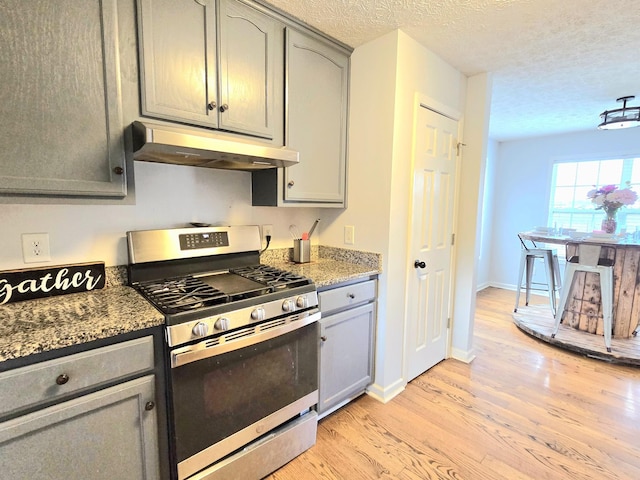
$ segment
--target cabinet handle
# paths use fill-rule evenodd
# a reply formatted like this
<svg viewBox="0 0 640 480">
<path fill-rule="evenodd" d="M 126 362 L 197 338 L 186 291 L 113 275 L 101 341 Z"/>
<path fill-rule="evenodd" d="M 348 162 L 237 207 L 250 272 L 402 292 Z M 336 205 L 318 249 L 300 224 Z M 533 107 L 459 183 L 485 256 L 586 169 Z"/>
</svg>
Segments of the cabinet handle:
<svg viewBox="0 0 640 480">
<path fill-rule="evenodd" d="M 56 379 L 56 384 L 58 385 L 62 385 L 66 384 L 69 380 L 69 376 L 66 374 L 60 374 Z"/>
<path fill-rule="evenodd" d="M 211 102 L 207 104 L 207 106 L 208 110 L 212 111 L 213 110 L 216 108 L 216 104 L 215 102 Z"/>
<path fill-rule="evenodd" d="M 351 299 L 355 299 L 355 295 L 353 293 L 349 293 L 348 292 L 347 297 Z"/>
<path fill-rule="evenodd" d="M 327 337 L 325 336 L 321 336 L 320 338 L 324 343 L 327 339 Z"/>
<path fill-rule="evenodd" d="M 146 411 L 150 411 L 154 409 L 155 405 L 156 404 L 152 401 L 147 401 L 145 405 L 145 409 Z"/>
<path fill-rule="evenodd" d="M 119 166 L 115 167 L 114 166 L 113 172 L 118 175 L 122 175 L 124 173 L 124 169 L 122 167 Z"/>
<path fill-rule="evenodd" d="M 229 109 L 229 108 L 228 104 L 224 104 L 219 108 L 220 112 L 224 112 Z"/>
<path fill-rule="evenodd" d="M 294 181 L 292 180 L 290 181 L 289 181 L 287 185 L 288 185 L 289 189 L 290 188 L 294 186 Z"/>
</svg>

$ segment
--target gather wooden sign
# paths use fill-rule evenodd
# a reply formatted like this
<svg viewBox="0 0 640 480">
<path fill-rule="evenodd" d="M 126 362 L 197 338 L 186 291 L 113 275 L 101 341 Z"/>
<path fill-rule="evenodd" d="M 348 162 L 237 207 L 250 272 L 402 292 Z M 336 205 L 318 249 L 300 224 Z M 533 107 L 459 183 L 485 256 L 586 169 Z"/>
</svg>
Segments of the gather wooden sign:
<svg viewBox="0 0 640 480">
<path fill-rule="evenodd" d="M 105 267 L 104 262 L 78 264 L 4 271 L 0 271 L 0 305 L 20 301 L 100 289 L 105 286 Z"/>
</svg>

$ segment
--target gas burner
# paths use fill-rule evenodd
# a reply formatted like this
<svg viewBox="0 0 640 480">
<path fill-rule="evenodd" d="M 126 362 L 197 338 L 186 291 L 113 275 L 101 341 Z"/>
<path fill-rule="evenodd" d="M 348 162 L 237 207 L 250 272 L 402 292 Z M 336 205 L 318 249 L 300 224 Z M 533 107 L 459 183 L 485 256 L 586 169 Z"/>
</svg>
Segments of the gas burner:
<svg viewBox="0 0 640 480">
<path fill-rule="evenodd" d="M 304 285 L 307 285 L 312 282 L 307 278 L 290 272 L 281 270 L 270 266 L 260 264 L 258 265 L 243 267 L 231 270 L 231 272 L 252 280 L 269 286 L 276 290 Z"/>
<path fill-rule="evenodd" d="M 190 276 L 156 281 L 142 282 L 138 285 L 140 289 L 150 301 L 156 305 L 160 310 L 166 313 L 175 313 L 183 311 L 194 310 L 206 306 L 211 306 L 227 302 L 228 298 L 226 294 L 203 282 Z"/>
</svg>

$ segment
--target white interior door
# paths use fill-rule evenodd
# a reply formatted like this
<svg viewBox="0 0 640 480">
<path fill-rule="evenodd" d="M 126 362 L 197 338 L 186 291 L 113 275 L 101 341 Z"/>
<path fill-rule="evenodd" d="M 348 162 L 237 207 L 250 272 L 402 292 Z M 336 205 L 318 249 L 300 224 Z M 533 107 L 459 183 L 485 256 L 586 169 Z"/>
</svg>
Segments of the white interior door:
<svg viewBox="0 0 640 480">
<path fill-rule="evenodd" d="M 444 359 L 447 352 L 452 257 L 452 243 L 458 121 L 419 106 L 414 134 L 412 208 L 409 227 L 410 237 L 406 312 L 405 367 L 407 381 L 411 380 Z"/>
</svg>

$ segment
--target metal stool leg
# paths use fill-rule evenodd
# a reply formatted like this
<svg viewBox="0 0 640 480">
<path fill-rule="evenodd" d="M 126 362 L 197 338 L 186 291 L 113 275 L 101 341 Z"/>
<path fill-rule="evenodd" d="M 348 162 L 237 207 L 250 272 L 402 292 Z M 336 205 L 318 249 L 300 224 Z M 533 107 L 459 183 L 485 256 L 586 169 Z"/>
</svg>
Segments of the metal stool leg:
<svg viewBox="0 0 640 480">
<path fill-rule="evenodd" d="M 534 268 L 535 256 L 527 255 L 526 260 L 526 298 L 525 305 L 528 306 L 530 301 L 531 284 L 532 284 Z"/>
<path fill-rule="evenodd" d="M 555 317 L 556 310 L 555 285 L 555 278 L 553 266 L 553 252 L 549 250 L 545 254 L 543 259 L 547 278 L 547 283 L 549 296 L 549 300 L 552 313 Z"/>
<path fill-rule="evenodd" d="M 560 300 L 555 315 L 555 322 L 554 329 L 551 336 L 553 338 L 555 337 L 558 331 L 566 305 L 573 281 L 573 278 L 576 271 L 576 265 L 567 262 L 565 269 L 565 273 L 563 281 L 563 287 L 561 290 Z"/>
<path fill-rule="evenodd" d="M 562 275 L 561 275 L 558 257 L 556 254 L 552 255 L 553 261 L 554 276 L 556 283 L 555 285 L 557 290 L 560 291 L 562 287 Z"/>
<path fill-rule="evenodd" d="M 514 308 L 514 312 L 518 312 L 517 311 L 519 304 L 519 300 L 522 287 L 522 282 L 525 269 L 525 265 L 527 261 L 527 256 L 525 250 L 521 251 L 521 255 L 517 285 L 515 304 Z"/>
<path fill-rule="evenodd" d="M 613 309 L 613 267 L 601 267 L 599 272 L 600 280 L 603 317 L 604 339 L 607 352 L 611 352 L 612 323 Z"/>
</svg>

